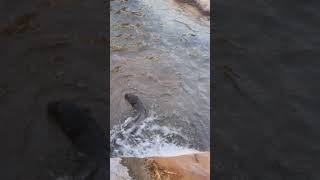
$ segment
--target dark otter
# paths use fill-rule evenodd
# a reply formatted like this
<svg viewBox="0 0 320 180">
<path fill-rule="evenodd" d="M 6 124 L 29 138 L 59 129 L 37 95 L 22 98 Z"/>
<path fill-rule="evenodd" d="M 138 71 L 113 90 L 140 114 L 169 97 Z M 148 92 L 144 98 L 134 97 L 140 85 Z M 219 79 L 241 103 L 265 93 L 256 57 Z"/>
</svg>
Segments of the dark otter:
<svg viewBox="0 0 320 180">
<path fill-rule="evenodd" d="M 148 114 L 148 113 L 139 97 L 130 93 L 126 93 L 124 97 L 126 101 L 130 104 L 135 111 L 136 113 L 135 118 L 131 121 L 124 127 L 123 127 L 125 132 L 129 132 L 127 131 L 130 130 L 129 134 L 133 135 L 136 133 L 139 127 L 143 121 L 144 120 L 147 118 Z M 115 151 L 114 150 L 114 149 L 118 149 L 121 145 L 117 144 L 117 139 L 122 139 L 122 140 L 126 139 L 125 134 L 124 136 L 123 132 L 119 132 L 115 135 L 117 136 L 111 141 L 111 152 Z"/>
<path fill-rule="evenodd" d="M 126 93 L 128 94 L 125 94 L 125 98 L 127 101 L 133 108 L 136 112 L 137 114 L 133 122 L 138 123 L 136 122 L 140 122 L 140 121 L 145 119 L 146 118 L 148 113 L 140 99 L 138 98 L 139 97 L 130 93 Z"/>
<path fill-rule="evenodd" d="M 48 115 L 53 118 L 62 129 L 76 147 L 79 152 L 86 156 L 86 162 L 80 171 L 80 173 L 75 176 L 76 179 L 80 179 L 84 180 L 91 176 L 94 172 L 100 168 L 106 168 L 102 170 L 107 172 L 106 165 L 106 141 L 103 136 L 103 132 L 94 119 L 91 115 L 90 111 L 86 108 L 80 107 L 70 102 L 64 101 L 57 101 L 48 103 L 47 107 Z"/>
</svg>

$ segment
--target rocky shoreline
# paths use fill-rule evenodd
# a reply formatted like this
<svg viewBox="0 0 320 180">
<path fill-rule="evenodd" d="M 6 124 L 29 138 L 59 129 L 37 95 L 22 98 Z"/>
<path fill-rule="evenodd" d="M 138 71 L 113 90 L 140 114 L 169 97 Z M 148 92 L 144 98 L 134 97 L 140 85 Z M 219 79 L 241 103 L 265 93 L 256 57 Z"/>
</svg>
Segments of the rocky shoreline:
<svg viewBox="0 0 320 180">
<path fill-rule="evenodd" d="M 182 155 L 178 156 L 164 157 L 147 157 L 143 158 L 133 157 L 111 158 L 110 163 L 111 170 L 110 173 L 111 180 L 122 179 L 131 180 L 129 179 L 150 180 L 195 180 L 193 179 L 202 180 L 206 180 L 210 179 L 210 152 L 202 152 L 200 153 L 195 153 Z"/>
</svg>

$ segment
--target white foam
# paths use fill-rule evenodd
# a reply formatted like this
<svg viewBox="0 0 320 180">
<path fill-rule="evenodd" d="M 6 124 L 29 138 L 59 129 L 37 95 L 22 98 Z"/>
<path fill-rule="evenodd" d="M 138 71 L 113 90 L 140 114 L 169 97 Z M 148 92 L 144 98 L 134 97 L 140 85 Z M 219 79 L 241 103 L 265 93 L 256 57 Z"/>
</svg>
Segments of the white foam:
<svg viewBox="0 0 320 180">
<path fill-rule="evenodd" d="M 110 161 L 110 179 L 113 180 L 123 179 L 124 180 L 132 180 L 132 179 L 129 175 L 127 167 L 123 166 L 120 162 L 121 162 L 121 159 L 119 158 L 111 158 Z"/>
<path fill-rule="evenodd" d="M 187 154 L 199 152 L 197 150 L 185 147 L 179 146 L 175 144 L 163 142 L 161 140 L 163 139 L 159 138 L 158 141 L 159 142 L 151 142 L 143 144 L 145 147 L 140 146 L 134 147 L 136 148 L 135 155 L 138 157 L 144 157 L 159 156 L 166 157 L 182 155 Z"/>
<path fill-rule="evenodd" d="M 111 131 L 111 141 L 118 146 L 110 145 L 113 146 L 113 150 L 112 155 L 118 157 L 139 157 L 162 156 L 174 156 L 186 154 L 200 152 L 196 150 L 189 147 L 188 143 L 188 139 L 182 134 L 181 130 L 157 124 L 157 117 L 154 113 L 150 113 L 152 114 L 148 117 L 141 123 L 136 126 L 132 122 L 134 118 L 127 118 L 125 122 L 119 125 L 113 127 Z M 134 129 L 137 129 L 135 133 L 131 134 Z M 176 137 L 180 139 L 178 144 Z M 130 127 L 126 127 L 129 125 L 130 123 Z"/>
</svg>

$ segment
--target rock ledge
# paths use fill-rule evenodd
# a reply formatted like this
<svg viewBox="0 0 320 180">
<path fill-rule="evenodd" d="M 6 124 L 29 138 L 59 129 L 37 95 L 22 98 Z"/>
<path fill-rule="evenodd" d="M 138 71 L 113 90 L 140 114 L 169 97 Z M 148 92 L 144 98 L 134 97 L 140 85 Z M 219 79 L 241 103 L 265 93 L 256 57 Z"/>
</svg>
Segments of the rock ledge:
<svg viewBox="0 0 320 180">
<path fill-rule="evenodd" d="M 113 158 L 110 160 L 111 168 L 111 180 L 122 179 L 157 180 L 190 180 L 194 179 L 199 180 L 205 180 L 210 179 L 210 152 L 204 152 L 202 153 L 195 153 L 177 156 L 165 157 L 147 157 L 143 158 L 131 157 Z"/>
</svg>

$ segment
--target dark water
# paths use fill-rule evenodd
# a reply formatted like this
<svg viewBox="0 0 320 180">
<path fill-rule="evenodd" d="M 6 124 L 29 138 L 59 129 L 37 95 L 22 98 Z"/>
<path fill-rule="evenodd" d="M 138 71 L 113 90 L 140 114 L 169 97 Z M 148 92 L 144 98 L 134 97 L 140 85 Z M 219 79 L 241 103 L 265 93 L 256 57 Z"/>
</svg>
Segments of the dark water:
<svg viewBox="0 0 320 180">
<path fill-rule="evenodd" d="M 319 163 L 320 159 L 319 124 L 319 93 L 320 89 L 319 82 L 319 75 L 320 63 L 319 59 L 320 39 L 319 33 L 320 27 L 319 21 L 320 13 L 319 1 L 275 1 L 271 0 L 247 1 L 230 1 L 218 0 L 213 2 L 215 16 L 214 25 L 214 46 L 215 80 L 214 95 L 216 100 L 215 105 L 215 119 L 212 131 L 213 133 L 215 168 L 216 180 L 233 179 L 294 180 L 320 179 Z"/>
<path fill-rule="evenodd" d="M 141 155 L 141 151 L 147 153 L 158 144 L 160 149 L 154 150 L 159 153 L 161 148 L 174 146 L 178 152 L 184 147 L 199 150 L 209 150 L 210 117 L 209 104 L 210 69 L 209 64 L 210 34 L 209 30 L 210 22 L 208 18 L 201 15 L 196 15 L 181 8 L 177 3 L 168 0 L 164 1 L 156 0 L 149 1 L 139 0 L 131 0 L 127 1 L 111 1 L 111 8 L 111 124 L 113 137 L 121 131 L 128 139 L 120 143 L 123 151 L 132 149 L 138 146 L 132 141 L 137 141 L 142 149 L 138 154 L 133 152 L 121 153 L 127 155 Z M 124 94 L 129 92 L 137 95 L 153 115 L 146 122 L 145 127 L 140 127 L 141 132 L 135 137 L 124 131 L 120 124 L 123 124 L 127 117 L 131 115 L 131 108 L 124 98 Z M 118 152 L 115 156 L 122 154 Z"/>
</svg>

